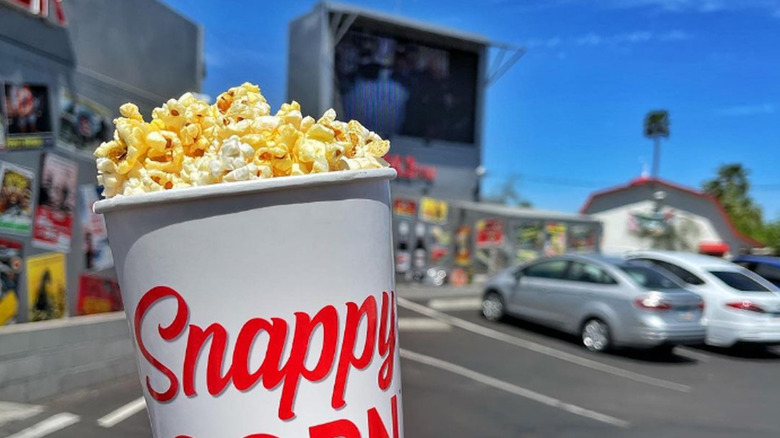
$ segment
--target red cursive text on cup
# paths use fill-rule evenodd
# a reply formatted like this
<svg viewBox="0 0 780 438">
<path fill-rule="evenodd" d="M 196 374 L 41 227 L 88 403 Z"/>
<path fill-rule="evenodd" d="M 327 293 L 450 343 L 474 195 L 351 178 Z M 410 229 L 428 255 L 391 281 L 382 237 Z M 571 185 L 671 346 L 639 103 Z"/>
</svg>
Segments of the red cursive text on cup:
<svg viewBox="0 0 780 438">
<path fill-rule="evenodd" d="M 139 302 L 134 315 L 134 335 L 142 356 L 168 380 L 168 387 L 163 390 L 153 389 L 149 376 L 146 376 L 146 387 L 152 398 L 160 402 L 170 401 L 178 395 L 180 388 L 187 397 L 196 397 L 195 372 L 202 351 L 207 359 L 206 386 L 210 395 L 215 396 L 223 392 L 231 383 L 238 391 L 247 391 L 259 383 L 267 390 L 283 385 L 277 414 L 280 420 L 289 420 L 295 417 L 294 404 L 300 381 L 316 382 L 325 378 L 336 365 L 336 375 L 332 392 L 331 405 L 335 410 L 346 405 L 345 395 L 349 372 L 368 368 L 376 355 L 383 359 L 377 378 L 378 388 L 384 391 L 390 386 L 393 376 L 397 335 L 394 292 L 382 292 L 380 314 L 376 298 L 369 294 L 361 304 L 347 302 L 344 326 L 340 328 L 338 310 L 332 305 L 325 306 L 312 316 L 304 312 L 295 312 L 294 328 L 283 318 L 252 318 L 244 323 L 237 336 L 232 357 L 228 358 L 227 371 L 223 374 L 228 345 L 228 333 L 224 326 L 215 322 L 204 328 L 188 323 L 190 311 L 186 301 L 175 289 L 165 286 L 157 286 L 145 293 Z M 170 342 L 187 333 L 185 355 L 180 376 L 150 353 L 141 334 L 145 316 L 154 305 L 165 299 L 176 299 L 176 313 L 172 321 L 166 325 L 160 323 L 157 330 L 162 340 Z M 254 341 L 264 331 L 269 337 L 267 349 L 261 364 L 256 370 L 250 369 L 249 361 Z M 309 354 L 311 338 L 317 328 L 321 329 L 323 341 L 316 365 L 309 369 L 305 363 Z M 361 344 L 357 343 L 362 322 L 365 335 Z M 287 342 L 291 342 L 288 358 L 282 357 Z M 206 355 L 205 344 L 210 341 L 210 348 Z M 339 331 L 342 341 L 339 348 Z"/>
</svg>

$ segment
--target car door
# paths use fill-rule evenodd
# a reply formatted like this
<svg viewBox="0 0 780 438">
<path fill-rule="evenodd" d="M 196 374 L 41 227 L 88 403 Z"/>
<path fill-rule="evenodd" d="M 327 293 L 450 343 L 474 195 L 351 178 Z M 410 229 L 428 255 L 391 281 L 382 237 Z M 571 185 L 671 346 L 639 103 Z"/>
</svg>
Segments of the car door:
<svg viewBox="0 0 780 438">
<path fill-rule="evenodd" d="M 554 316 L 560 326 L 570 329 L 576 327 L 582 315 L 582 310 L 589 302 L 594 300 L 607 301 L 611 300 L 612 292 L 618 283 L 601 267 L 593 263 L 572 261 L 566 272 L 566 281 L 553 292 L 554 296 L 552 300 L 554 307 Z"/>
<path fill-rule="evenodd" d="M 514 292 L 509 304 L 511 312 L 537 321 L 546 324 L 555 324 L 556 320 L 554 314 L 550 292 L 560 287 L 561 283 L 565 282 L 564 277 L 569 261 L 564 259 L 548 260 L 533 264 L 520 271 Z"/>
</svg>

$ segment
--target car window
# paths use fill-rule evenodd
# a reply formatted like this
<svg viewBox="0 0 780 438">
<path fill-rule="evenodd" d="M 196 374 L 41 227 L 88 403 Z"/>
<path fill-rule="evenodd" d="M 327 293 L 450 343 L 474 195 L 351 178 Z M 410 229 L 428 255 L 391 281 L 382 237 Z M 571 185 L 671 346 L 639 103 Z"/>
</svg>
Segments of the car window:
<svg viewBox="0 0 780 438">
<path fill-rule="evenodd" d="M 731 271 L 708 271 L 713 275 L 728 286 L 736 290 L 741 291 L 760 292 L 769 291 L 771 290 L 741 272 Z"/>
<path fill-rule="evenodd" d="M 617 284 L 617 282 L 605 271 L 600 267 L 593 264 L 577 262 L 572 262 L 567 273 L 566 277 L 568 280 L 598 284 Z"/>
<path fill-rule="evenodd" d="M 540 278 L 549 278 L 562 279 L 568 263 L 568 260 L 553 260 L 551 261 L 543 262 L 527 267 L 523 272 L 524 276 Z"/>
<path fill-rule="evenodd" d="M 645 266 L 637 266 L 626 265 L 618 267 L 626 273 L 635 284 L 645 289 L 677 289 L 685 287 L 676 280 L 671 277 L 664 274 L 655 269 Z"/>
<path fill-rule="evenodd" d="M 647 261 L 669 272 L 679 278 L 684 282 L 691 285 L 700 285 L 705 284 L 703 280 L 689 271 L 674 264 L 659 260 L 644 258 L 634 259 L 636 260 Z"/>
<path fill-rule="evenodd" d="M 761 263 L 758 263 L 752 270 L 757 274 L 775 284 L 780 284 L 780 268 Z"/>
</svg>

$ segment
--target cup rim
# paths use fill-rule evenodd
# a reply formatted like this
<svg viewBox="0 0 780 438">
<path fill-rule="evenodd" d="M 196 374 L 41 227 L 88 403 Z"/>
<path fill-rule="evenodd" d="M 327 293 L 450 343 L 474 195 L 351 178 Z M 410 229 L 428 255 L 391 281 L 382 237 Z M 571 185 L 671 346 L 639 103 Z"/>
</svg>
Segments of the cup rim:
<svg viewBox="0 0 780 438">
<path fill-rule="evenodd" d="M 348 170 L 293 176 L 288 176 L 237 182 L 220 183 L 202 186 L 179 188 L 170 190 L 129 195 L 118 195 L 111 198 L 100 200 L 94 203 L 93 209 L 95 213 L 102 214 L 115 211 L 160 204 L 248 194 L 277 191 L 313 186 L 331 185 L 379 179 L 390 180 L 397 176 L 397 170 L 390 168 L 380 169 Z"/>
</svg>

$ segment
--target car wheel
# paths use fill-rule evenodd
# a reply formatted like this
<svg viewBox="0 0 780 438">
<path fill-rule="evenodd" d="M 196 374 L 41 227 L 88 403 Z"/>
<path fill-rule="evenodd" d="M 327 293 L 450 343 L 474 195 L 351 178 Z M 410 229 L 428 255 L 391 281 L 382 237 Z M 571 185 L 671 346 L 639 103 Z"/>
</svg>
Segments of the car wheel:
<svg viewBox="0 0 780 438">
<path fill-rule="evenodd" d="M 608 350 L 611 345 L 611 341 L 609 328 L 606 323 L 598 319 L 590 319 L 583 325 L 581 334 L 582 344 L 591 351 L 602 352 Z"/>
<path fill-rule="evenodd" d="M 487 292 L 483 298 L 481 310 L 483 317 L 490 321 L 500 321 L 506 316 L 504 301 L 500 294 L 496 292 Z"/>
</svg>

